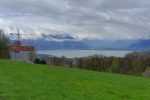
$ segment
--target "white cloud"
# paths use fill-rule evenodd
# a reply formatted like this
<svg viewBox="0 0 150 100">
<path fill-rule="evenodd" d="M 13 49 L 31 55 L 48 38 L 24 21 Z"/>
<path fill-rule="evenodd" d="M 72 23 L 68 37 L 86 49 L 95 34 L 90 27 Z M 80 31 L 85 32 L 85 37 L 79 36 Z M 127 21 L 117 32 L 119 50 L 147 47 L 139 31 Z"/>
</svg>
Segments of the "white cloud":
<svg viewBox="0 0 150 100">
<path fill-rule="evenodd" d="M 4 0 L 0 0 L 0 28 L 4 29 L 7 33 L 12 32 L 16 32 L 19 27 L 24 33 L 36 34 L 35 37 L 41 37 L 41 34 L 65 34 L 63 33 L 69 34 L 79 39 L 88 38 L 111 39 L 127 39 L 142 38 L 146 38 L 150 36 L 150 13 L 149 15 L 150 7 L 150 0 L 123 0 L 125 1 L 119 0 L 41 0 Z"/>
</svg>

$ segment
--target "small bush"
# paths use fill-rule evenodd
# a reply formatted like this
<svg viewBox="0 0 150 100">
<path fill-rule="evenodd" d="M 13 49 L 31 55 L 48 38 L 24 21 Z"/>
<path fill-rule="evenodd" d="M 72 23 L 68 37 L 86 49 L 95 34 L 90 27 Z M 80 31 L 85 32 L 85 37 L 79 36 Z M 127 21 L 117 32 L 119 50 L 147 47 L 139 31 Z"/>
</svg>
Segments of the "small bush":
<svg viewBox="0 0 150 100">
<path fill-rule="evenodd" d="M 150 67 L 146 69 L 145 72 L 144 72 L 141 74 L 145 77 L 150 77 Z"/>
<path fill-rule="evenodd" d="M 40 63 L 41 64 L 47 64 L 45 60 L 41 60 Z"/>
<path fill-rule="evenodd" d="M 38 58 L 37 57 L 34 61 L 34 63 L 39 64 L 40 64 L 40 59 Z"/>
</svg>

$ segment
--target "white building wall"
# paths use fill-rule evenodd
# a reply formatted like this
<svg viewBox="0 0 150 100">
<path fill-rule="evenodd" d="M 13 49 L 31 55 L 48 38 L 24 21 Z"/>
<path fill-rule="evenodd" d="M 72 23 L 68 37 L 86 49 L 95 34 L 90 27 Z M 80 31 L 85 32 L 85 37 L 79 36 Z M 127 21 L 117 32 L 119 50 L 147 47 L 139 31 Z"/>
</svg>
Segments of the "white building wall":
<svg viewBox="0 0 150 100">
<path fill-rule="evenodd" d="M 33 51 L 21 51 L 17 53 L 18 52 L 12 51 L 11 50 L 10 55 L 11 59 L 14 60 L 22 61 L 31 62 L 33 57 L 30 56 L 34 56 L 33 53 Z"/>
</svg>

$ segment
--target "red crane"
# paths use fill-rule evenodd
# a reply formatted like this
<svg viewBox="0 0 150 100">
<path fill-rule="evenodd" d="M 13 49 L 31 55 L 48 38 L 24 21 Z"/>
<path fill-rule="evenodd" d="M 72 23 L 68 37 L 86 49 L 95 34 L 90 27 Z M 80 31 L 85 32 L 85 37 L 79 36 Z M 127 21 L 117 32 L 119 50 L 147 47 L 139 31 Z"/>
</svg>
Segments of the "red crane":
<svg viewBox="0 0 150 100">
<path fill-rule="evenodd" d="M 34 35 L 32 34 L 20 34 L 19 28 L 17 33 L 10 33 L 10 35 L 17 35 L 17 40 L 15 41 L 15 45 L 21 45 L 20 39 L 21 35 Z"/>
</svg>

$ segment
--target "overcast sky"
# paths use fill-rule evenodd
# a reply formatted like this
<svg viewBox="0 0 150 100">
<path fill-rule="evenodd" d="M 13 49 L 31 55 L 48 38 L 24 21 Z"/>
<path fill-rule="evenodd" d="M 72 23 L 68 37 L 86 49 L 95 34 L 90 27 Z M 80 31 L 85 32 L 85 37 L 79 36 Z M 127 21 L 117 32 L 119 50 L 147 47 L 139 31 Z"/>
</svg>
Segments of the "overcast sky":
<svg viewBox="0 0 150 100">
<path fill-rule="evenodd" d="M 18 28 L 23 32 L 29 33 L 36 34 L 36 37 L 40 37 L 40 34 L 68 34 L 80 39 L 87 38 L 110 39 L 129 39 L 146 38 L 150 38 L 150 0 L 0 0 L 0 28 L 4 29 L 7 33 L 12 32 L 16 32 Z"/>
</svg>

